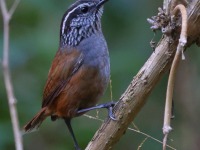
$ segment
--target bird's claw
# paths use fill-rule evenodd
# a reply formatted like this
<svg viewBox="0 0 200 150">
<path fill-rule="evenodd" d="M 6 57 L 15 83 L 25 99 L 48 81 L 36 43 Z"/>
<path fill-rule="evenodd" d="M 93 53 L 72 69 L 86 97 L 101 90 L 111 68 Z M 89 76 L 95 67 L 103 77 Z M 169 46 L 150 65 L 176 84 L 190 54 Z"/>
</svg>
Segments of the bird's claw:
<svg viewBox="0 0 200 150">
<path fill-rule="evenodd" d="M 112 120 L 117 121 L 117 120 L 114 115 L 112 111 L 113 110 L 113 106 L 111 106 L 110 108 L 109 106 L 108 112 L 109 116 Z"/>
<path fill-rule="evenodd" d="M 108 110 L 108 114 L 111 119 L 115 121 L 117 120 L 114 115 L 113 112 L 113 107 L 115 106 L 116 102 L 107 102 L 109 103 L 102 104 L 92 107 L 84 109 L 78 110 L 77 114 L 85 113 L 86 112 L 91 110 L 103 108 L 107 108 Z"/>
<path fill-rule="evenodd" d="M 114 121 L 118 121 L 117 120 L 114 115 L 113 112 L 113 107 L 115 106 L 116 102 L 110 102 L 105 104 L 105 108 L 109 109 L 108 110 L 108 114 L 110 118 Z"/>
</svg>

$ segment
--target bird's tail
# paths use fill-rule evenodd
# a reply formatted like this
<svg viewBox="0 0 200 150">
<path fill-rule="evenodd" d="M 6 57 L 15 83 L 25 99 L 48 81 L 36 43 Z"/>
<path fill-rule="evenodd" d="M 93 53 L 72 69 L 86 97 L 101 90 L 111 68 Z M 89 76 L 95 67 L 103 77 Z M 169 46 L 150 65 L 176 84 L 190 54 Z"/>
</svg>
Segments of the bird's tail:
<svg viewBox="0 0 200 150">
<path fill-rule="evenodd" d="M 27 123 L 24 127 L 24 131 L 26 132 L 30 132 L 34 129 L 36 129 L 40 126 L 43 121 L 47 116 L 46 111 L 46 107 L 43 108 L 39 111 L 41 112 L 39 112 L 34 116 L 32 120 Z"/>
</svg>

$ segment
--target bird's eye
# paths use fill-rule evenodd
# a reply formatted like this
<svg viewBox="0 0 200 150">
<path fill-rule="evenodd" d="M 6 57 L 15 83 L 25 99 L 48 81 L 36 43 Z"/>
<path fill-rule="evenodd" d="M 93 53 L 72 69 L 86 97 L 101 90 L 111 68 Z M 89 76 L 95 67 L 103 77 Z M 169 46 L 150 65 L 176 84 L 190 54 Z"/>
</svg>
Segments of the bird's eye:
<svg viewBox="0 0 200 150">
<path fill-rule="evenodd" d="M 83 13 L 87 13 L 89 9 L 88 6 L 84 6 L 82 7 L 81 8 L 81 12 Z"/>
</svg>

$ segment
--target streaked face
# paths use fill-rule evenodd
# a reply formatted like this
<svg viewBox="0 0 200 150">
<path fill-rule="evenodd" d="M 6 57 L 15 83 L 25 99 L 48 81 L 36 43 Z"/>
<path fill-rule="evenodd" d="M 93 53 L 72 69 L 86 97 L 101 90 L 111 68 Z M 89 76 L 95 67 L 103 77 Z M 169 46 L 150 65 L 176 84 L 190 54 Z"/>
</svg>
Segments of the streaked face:
<svg viewBox="0 0 200 150">
<path fill-rule="evenodd" d="M 70 6 L 66 13 L 64 14 L 61 25 L 61 29 L 60 33 L 63 40 L 62 39 L 63 44 L 65 44 L 73 46 L 77 45 L 81 40 L 90 36 L 97 31 L 101 30 L 101 18 L 103 11 L 103 3 L 99 3 L 103 1 L 95 0 L 97 1 L 82 0 L 80 0 Z"/>
</svg>

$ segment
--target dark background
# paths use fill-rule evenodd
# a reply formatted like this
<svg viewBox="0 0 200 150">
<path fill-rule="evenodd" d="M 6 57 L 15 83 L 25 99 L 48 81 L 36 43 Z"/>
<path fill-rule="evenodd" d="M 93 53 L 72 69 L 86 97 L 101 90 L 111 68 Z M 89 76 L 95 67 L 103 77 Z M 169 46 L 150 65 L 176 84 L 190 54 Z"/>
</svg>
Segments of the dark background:
<svg viewBox="0 0 200 150">
<path fill-rule="evenodd" d="M 41 102 L 43 89 L 51 62 L 58 47 L 59 37 L 59 29 L 62 16 L 72 2 L 72 0 L 22 0 L 19 5 L 15 13 L 11 22 L 10 57 L 11 73 L 16 97 L 18 101 L 17 105 L 20 124 L 21 127 L 34 116 L 41 106 Z M 139 70 L 153 51 L 149 44 L 154 34 L 149 28 L 150 26 L 145 19 L 157 14 L 157 8 L 162 6 L 162 1 L 144 0 L 137 1 L 129 0 L 111 0 L 106 4 L 102 22 L 103 31 L 109 47 L 111 63 L 111 74 L 113 99 L 117 101 L 129 84 L 133 77 Z M 194 46 L 186 51 L 186 60 L 181 62 L 175 86 L 175 118 L 172 122 L 173 131 L 170 135 L 169 140 L 169 144 L 179 150 L 198 150 L 200 146 L 200 120 L 199 116 L 200 112 L 200 94 L 199 90 L 200 86 L 200 72 L 199 63 L 200 57 L 198 48 Z M 52 123 L 49 118 L 43 122 L 39 131 L 32 133 L 23 136 L 25 150 L 69 150 L 73 149 L 73 142 L 62 119 Z M 141 131 L 154 137 L 162 141 L 162 127 L 166 88 L 167 82 L 167 73 L 153 91 L 148 100 L 145 106 L 138 115 L 134 122 Z M 14 146 L 13 135 L 11 123 L 1 68 L 0 73 L 0 150 L 13 150 Z M 100 126 L 102 122 L 83 116 L 73 120 L 72 124 L 79 143 L 82 149 L 86 147 L 96 131 Z M 136 150 L 146 137 L 141 134 L 128 130 L 125 134 L 114 148 L 116 150 Z M 141 148 L 143 150 L 158 150 L 162 148 L 162 144 L 148 138 Z M 0 21 L 0 58 L 2 58 L 3 29 L 1 16 Z M 101 103 L 111 100 L 109 87 Z M 104 119 L 107 114 L 106 110 L 99 110 L 99 118 Z M 96 116 L 96 110 L 89 113 L 89 115 Z M 161 37 L 158 32 L 155 37 L 157 41 Z"/>
</svg>

